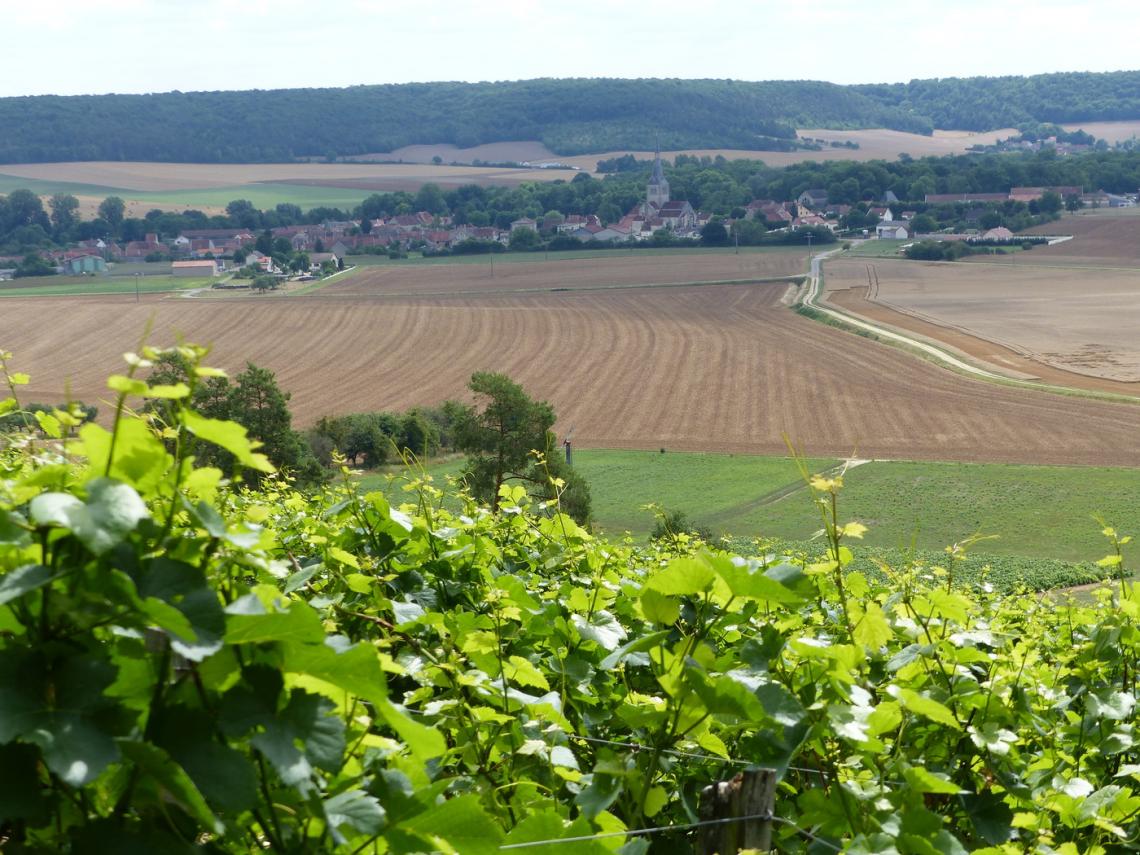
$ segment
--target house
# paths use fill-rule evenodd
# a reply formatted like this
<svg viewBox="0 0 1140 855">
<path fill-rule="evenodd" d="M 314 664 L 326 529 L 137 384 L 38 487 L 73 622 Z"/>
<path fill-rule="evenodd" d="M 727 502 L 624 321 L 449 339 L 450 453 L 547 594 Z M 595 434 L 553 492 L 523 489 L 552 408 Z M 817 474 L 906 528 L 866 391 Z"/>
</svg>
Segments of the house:
<svg viewBox="0 0 1140 855">
<path fill-rule="evenodd" d="M 610 226 L 601 229 L 593 235 L 593 239 L 601 241 L 608 241 L 623 242 L 632 239 L 632 233 L 618 226 Z"/>
<path fill-rule="evenodd" d="M 16 271 L 16 268 L 0 268 L 0 281 L 10 281 L 14 279 Z"/>
<path fill-rule="evenodd" d="M 663 226 L 678 231 L 690 229 L 696 226 L 698 216 L 688 201 L 676 200 L 667 202 L 658 208 L 656 218 L 660 220 Z"/>
<path fill-rule="evenodd" d="M 826 207 L 828 200 L 828 195 L 825 189 L 819 188 L 814 188 L 803 191 L 798 197 L 796 201 L 802 206 L 806 207 L 812 210 L 821 210 Z"/>
<path fill-rule="evenodd" d="M 604 227 L 599 224 L 588 224 L 568 233 L 572 237 L 584 242 L 596 239 L 598 233 L 603 231 Z"/>
<path fill-rule="evenodd" d="M 219 274 L 218 266 L 216 260 L 192 260 L 188 261 L 176 261 L 172 263 L 171 274 L 177 277 L 194 277 L 215 276 Z"/>
<path fill-rule="evenodd" d="M 767 223 L 777 224 L 781 226 L 788 225 L 794 220 L 794 216 L 784 203 L 778 203 L 772 200 L 755 200 L 746 207 L 746 218 L 751 219 L 758 218 Z"/>
<path fill-rule="evenodd" d="M 571 234 L 583 228 L 594 226 L 601 227 L 601 223 L 599 219 L 596 215 L 571 215 L 566 217 L 564 221 L 557 226 L 557 232 L 562 233 Z"/>
<path fill-rule="evenodd" d="M 882 239 L 905 240 L 909 238 L 909 228 L 905 223 L 890 221 L 885 221 L 879 223 L 876 227 L 876 237 Z"/>
<path fill-rule="evenodd" d="M 808 212 L 794 220 L 792 225 L 794 229 L 807 226 L 828 226 L 829 224 L 824 218 L 817 214 Z"/>
<path fill-rule="evenodd" d="M 1108 206 L 1111 208 L 1134 207 L 1136 203 L 1128 198 L 1114 194 L 1106 194 Z"/>
<path fill-rule="evenodd" d="M 886 190 L 883 194 L 880 201 L 886 205 L 897 203 L 900 201 L 894 192 L 890 190 Z"/>
<path fill-rule="evenodd" d="M 511 222 L 510 227 L 511 233 L 524 229 L 529 229 L 533 231 L 537 231 L 537 221 L 528 217 L 524 217 Z"/>
<path fill-rule="evenodd" d="M 428 230 L 423 233 L 423 238 L 428 245 L 435 249 L 440 249 L 449 247 L 452 242 L 453 236 L 452 232 L 445 230 Z"/>
</svg>

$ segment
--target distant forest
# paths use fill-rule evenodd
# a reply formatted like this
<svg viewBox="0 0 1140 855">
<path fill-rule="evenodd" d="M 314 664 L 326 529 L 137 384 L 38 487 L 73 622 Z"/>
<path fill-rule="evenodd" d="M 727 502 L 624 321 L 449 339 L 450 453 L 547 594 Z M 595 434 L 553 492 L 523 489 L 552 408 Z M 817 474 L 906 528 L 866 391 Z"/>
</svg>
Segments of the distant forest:
<svg viewBox="0 0 1140 855">
<path fill-rule="evenodd" d="M 37 96 L 0 99 L 0 163 L 84 160 L 129 160 L 183 162 L 272 162 L 304 157 L 334 157 L 391 151 L 404 145 L 450 143 L 462 147 L 512 140 L 540 140 L 556 153 L 570 155 L 649 146 L 658 138 L 663 148 L 727 148 L 769 150 L 793 147 L 796 127 L 864 128 L 879 127 L 929 134 L 934 127 L 983 130 L 1034 122 L 1140 119 L 1140 72 L 1055 74 L 1024 77 L 923 80 L 902 84 L 845 86 L 813 81 L 740 82 L 728 80 L 624 79 L 548 79 L 492 83 L 426 83 L 339 88 L 134 95 Z"/>
</svg>

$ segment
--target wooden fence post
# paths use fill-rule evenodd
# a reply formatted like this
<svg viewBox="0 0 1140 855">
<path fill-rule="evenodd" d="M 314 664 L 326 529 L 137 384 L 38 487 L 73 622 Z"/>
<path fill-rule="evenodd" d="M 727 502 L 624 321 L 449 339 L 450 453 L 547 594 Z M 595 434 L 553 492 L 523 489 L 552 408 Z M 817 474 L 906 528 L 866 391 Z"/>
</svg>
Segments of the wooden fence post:
<svg viewBox="0 0 1140 855">
<path fill-rule="evenodd" d="M 775 803 L 777 775 L 774 769 L 746 769 L 729 781 L 723 781 L 707 786 L 702 790 L 699 808 L 699 820 L 704 821 L 740 819 L 735 822 L 724 822 L 703 827 L 698 832 L 697 855 L 734 855 L 744 849 L 754 849 L 766 852 L 771 849 L 772 819 Z"/>
</svg>

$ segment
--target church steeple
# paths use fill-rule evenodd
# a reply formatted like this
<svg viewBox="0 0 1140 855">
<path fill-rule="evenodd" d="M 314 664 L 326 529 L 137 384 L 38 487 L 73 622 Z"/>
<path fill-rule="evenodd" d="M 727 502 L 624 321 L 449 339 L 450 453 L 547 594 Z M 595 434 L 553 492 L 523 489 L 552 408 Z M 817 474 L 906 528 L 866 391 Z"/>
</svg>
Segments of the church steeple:
<svg viewBox="0 0 1140 855">
<path fill-rule="evenodd" d="M 664 174 L 660 151 L 659 140 L 655 140 L 655 159 L 651 176 L 647 186 L 647 199 L 648 207 L 655 207 L 659 208 L 670 201 L 670 190 L 668 182 Z"/>
</svg>

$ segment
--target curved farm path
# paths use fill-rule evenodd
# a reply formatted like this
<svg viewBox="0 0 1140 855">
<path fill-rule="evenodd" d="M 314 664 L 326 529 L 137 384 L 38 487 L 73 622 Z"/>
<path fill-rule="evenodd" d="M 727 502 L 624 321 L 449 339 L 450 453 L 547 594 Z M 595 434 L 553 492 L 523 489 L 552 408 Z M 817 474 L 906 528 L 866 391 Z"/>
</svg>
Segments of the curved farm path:
<svg viewBox="0 0 1140 855">
<path fill-rule="evenodd" d="M 584 447 L 665 448 L 785 454 L 784 433 L 811 455 L 1140 466 L 1140 407 L 980 383 L 888 346 L 802 318 L 780 304 L 788 284 L 778 283 L 531 293 L 349 299 L 336 296 L 172 300 L 107 297 L 70 300 L 6 298 L 0 318 L 0 346 L 15 353 L 14 368 L 33 374 L 26 400 L 59 400 L 68 386 L 83 401 L 106 400 L 105 376 L 122 369 L 121 352 L 133 348 L 149 319 L 153 318 L 152 342 L 166 344 L 182 336 L 215 347 L 211 362 L 237 372 L 248 359 L 275 371 L 301 426 L 325 414 L 434 404 L 448 397 L 466 397 L 465 383 L 474 370 L 504 371 L 555 406 L 563 431 L 573 425 L 575 441 Z"/>
</svg>

